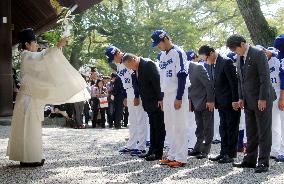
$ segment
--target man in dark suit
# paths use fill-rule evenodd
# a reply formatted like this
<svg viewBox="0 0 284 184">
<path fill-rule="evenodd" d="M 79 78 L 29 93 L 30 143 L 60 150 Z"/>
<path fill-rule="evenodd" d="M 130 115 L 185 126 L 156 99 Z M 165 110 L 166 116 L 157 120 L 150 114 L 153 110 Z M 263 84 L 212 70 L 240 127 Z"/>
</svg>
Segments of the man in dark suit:
<svg viewBox="0 0 284 184">
<path fill-rule="evenodd" d="M 227 41 L 227 47 L 238 55 L 237 62 L 238 79 L 239 79 L 238 85 L 239 97 L 239 107 L 245 108 L 246 129 L 247 137 L 247 153 L 242 162 L 233 164 L 234 167 L 249 168 L 255 168 L 255 173 L 267 172 L 269 167 L 269 159 L 272 141 L 272 132 L 271 128 L 272 122 L 272 106 L 273 102 L 276 98 L 275 92 L 271 85 L 269 68 L 266 55 L 260 50 L 247 44 L 245 39 L 239 35 L 231 35 Z"/>
<path fill-rule="evenodd" d="M 240 116 L 240 110 L 232 108 L 238 104 L 238 82 L 237 78 L 236 69 L 231 60 L 227 60 L 220 56 L 215 50 L 215 49 L 207 45 L 203 45 L 199 50 L 199 54 L 206 63 L 210 65 L 212 73 L 212 79 L 215 90 L 215 105 L 219 112 L 220 118 L 220 123 L 219 130 L 221 138 L 221 148 L 220 155 L 214 158 L 210 158 L 211 161 L 218 161 L 218 163 L 228 163 L 233 162 L 236 156 L 237 152 L 237 147 L 238 135 Z"/>
<path fill-rule="evenodd" d="M 197 128 L 195 133 L 197 138 L 197 141 L 193 150 L 189 155 L 192 156 L 196 156 L 197 159 L 201 159 L 206 158 L 210 151 L 211 147 L 211 143 L 213 139 L 214 133 L 214 90 L 213 85 L 210 81 L 209 77 L 205 68 L 201 64 L 190 62 L 188 74 L 191 85 L 189 88 L 189 98 L 192 105 L 191 107 L 194 111 Z"/>
<path fill-rule="evenodd" d="M 144 109 L 147 113 L 149 117 L 150 129 L 150 140 L 151 144 L 148 153 L 144 155 L 139 156 L 140 158 L 144 158 L 148 161 L 159 160 L 162 158 L 164 144 L 165 134 L 164 115 L 162 109 L 163 106 L 162 101 L 162 96 L 160 84 L 160 77 L 159 72 L 156 65 L 151 60 L 138 57 L 132 54 L 125 54 L 122 61 L 127 68 L 133 70 L 137 72 L 138 82 L 138 86 L 141 97 L 142 103 Z"/>
<path fill-rule="evenodd" d="M 115 78 L 113 86 L 112 94 L 114 97 L 114 125 L 116 129 L 120 129 L 121 127 L 121 123 L 123 116 L 123 102 L 126 97 L 127 96 L 125 91 L 123 87 L 122 81 L 121 81 L 120 77 L 118 77 L 115 73 Z M 112 127 L 112 125 L 109 126 Z"/>
</svg>

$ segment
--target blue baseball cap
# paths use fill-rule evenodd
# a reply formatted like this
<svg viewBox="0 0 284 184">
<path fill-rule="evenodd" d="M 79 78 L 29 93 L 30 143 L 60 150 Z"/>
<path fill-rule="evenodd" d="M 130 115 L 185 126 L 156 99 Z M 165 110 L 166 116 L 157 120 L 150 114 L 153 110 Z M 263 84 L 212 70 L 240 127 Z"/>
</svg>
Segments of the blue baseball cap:
<svg viewBox="0 0 284 184">
<path fill-rule="evenodd" d="M 112 63 L 113 59 L 114 61 L 114 56 L 117 52 L 121 51 L 116 47 L 111 45 L 112 46 L 108 46 L 106 49 L 106 50 L 105 54 L 108 59 L 108 63 Z"/>
<path fill-rule="evenodd" d="M 278 50 L 283 52 L 284 50 L 284 34 L 280 34 L 282 35 L 277 36 L 274 42 L 274 46 L 273 44 L 274 48 L 276 48 Z"/>
<path fill-rule="evenodd" d="M 191 61 L 197 57 L 197 55 L 194 51 L 190 50 L 188 50 L 187 52 L 186 50 L 187 60 L 190 61 Z"/>
<path fill-rule="evenodd" d="M 232 62 L 236 62 L 237 56 L 238 55 L 233 52 L 229 52 L 227 55 L 227 57 L 231 59 L 232 60 L 234 61 Z"/>
<path fill-rule="evenodd" d="M 152 45 L 150 46 L 155 47 L 160 43 L 160 41 L 167 36 L 167 33 L 165 31 L 161 30 L 154 30 L 156 31 L 152 32 L 151 39 Z"/>
</svg>

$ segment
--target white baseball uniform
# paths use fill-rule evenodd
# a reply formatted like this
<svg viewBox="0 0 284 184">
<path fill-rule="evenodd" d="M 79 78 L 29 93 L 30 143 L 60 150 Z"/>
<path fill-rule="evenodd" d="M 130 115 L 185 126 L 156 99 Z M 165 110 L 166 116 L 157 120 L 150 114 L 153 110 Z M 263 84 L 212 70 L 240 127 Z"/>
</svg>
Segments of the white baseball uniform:
<svg viewBox="0 0 284 184">
<path fill-rule="evenodd" d="M 147 113 L 143 109 L 141 100 L 140 99 L 140 104 L 138 106 L 134 106 L 134 102 L 133 101 L 135 97 L 133 85 L 132 81 L 132 77 L 133 71 L 126 68 L 124 64 L 121 64 L 123 63 L 117 65 L 117 73 L 119 77 L 120 77 L 123 84 L 123 88 L 126 90 L 127 96 L 127 103 L 129 114 L 129 138 L 126 148 L 131 149 L 145 150 L 146 146 L 147 132 L 148 117 Z"/>
<path fill-rule="evenodd" d="M 168 51 L 161 52 L 160 61 L 159 66 L 160 70 L 161 90 L 164 94 L 163 102 L 164 118 L 167 139 L 169 147 L 169 151 L 167 157 L 170 160 L 175 160 L 183 163 L 187 163 L 188 133 L 187 134 L 189 124 L 188 121 L 188 107 L 189 103 L 188 98 L 188 93 L 189 81 L 187 76 L 186 81 L 184 92 L 182 96 L 182 104 L 180 109 L 175 110 L 174 106 L 174 102 L 176 99 L 178 88 L 178 75 L 182 73 L 187 75 L 189 62 L 187 61 L 187 57 L 184 51 L 178 47 L 175 46 Z"/>
<path fill-rule="evenodd" d="M 270 76 L 272 84 L 275 90 L 278 99 L 273 102 L 272 115 L 272 139 L 271 156 L 276 156 L 281 153 L 283 156 L 284 154 L 284 139 L 283 141 L 284 135 L 284 122 L 283 115 L 284 117 L 284 112 L 280 111 L 278 107 L 278 102 L 280 95 L 280 82 L 284 82 L 284 81 L 280 81 L 280 77 L 279 76 L 280 70 L 284 71 L 279 60 L 275 57 L 271 57 L 271 58 L 268 62 L 270 70 Z"/>
</svg>

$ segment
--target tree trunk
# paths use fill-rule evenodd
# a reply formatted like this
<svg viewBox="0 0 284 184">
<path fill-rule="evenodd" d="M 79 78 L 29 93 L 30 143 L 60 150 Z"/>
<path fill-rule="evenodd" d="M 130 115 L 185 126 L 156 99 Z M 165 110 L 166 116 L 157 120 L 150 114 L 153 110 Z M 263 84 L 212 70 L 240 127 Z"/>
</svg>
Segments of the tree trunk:
<svg viewBox="0 0 284 184">
<path fill-rule="evenodd" d="M 261 10 L 259 0 L 236 0 L 243 18 L 245 22 L 249 32 L 252 40 L 254 44 L 259 44 L 265 46 L 271 46 L 275 38 L 277 33 L 275 28 L 274 27 L 270 27 L 263 14 Z"/>
<path fill-rule="evenodd" d="M 83 36 L 79 38 L 78 38 L 76 43 L 73 44 L 70 57 L 70 62 L 73 67 L 77 69 L 79 69 L 81 67 L 82 63 L 79 58 L 80 58 L 80 54 L 82 50 L 83 46 L 83 43 L 87 36 Z"/>
</svg>

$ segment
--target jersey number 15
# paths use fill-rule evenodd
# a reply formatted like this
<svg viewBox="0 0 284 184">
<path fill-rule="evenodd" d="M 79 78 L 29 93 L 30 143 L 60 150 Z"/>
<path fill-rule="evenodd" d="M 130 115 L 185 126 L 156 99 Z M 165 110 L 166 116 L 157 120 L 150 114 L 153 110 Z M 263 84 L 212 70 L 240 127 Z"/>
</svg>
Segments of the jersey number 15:
<svg viewBox="0 0 284 184">
<path fill-rule="evenodd" d="M 172 70 L 168 70 L 166 73 L 166 77 L 172 77 Z"/>
</svg>

